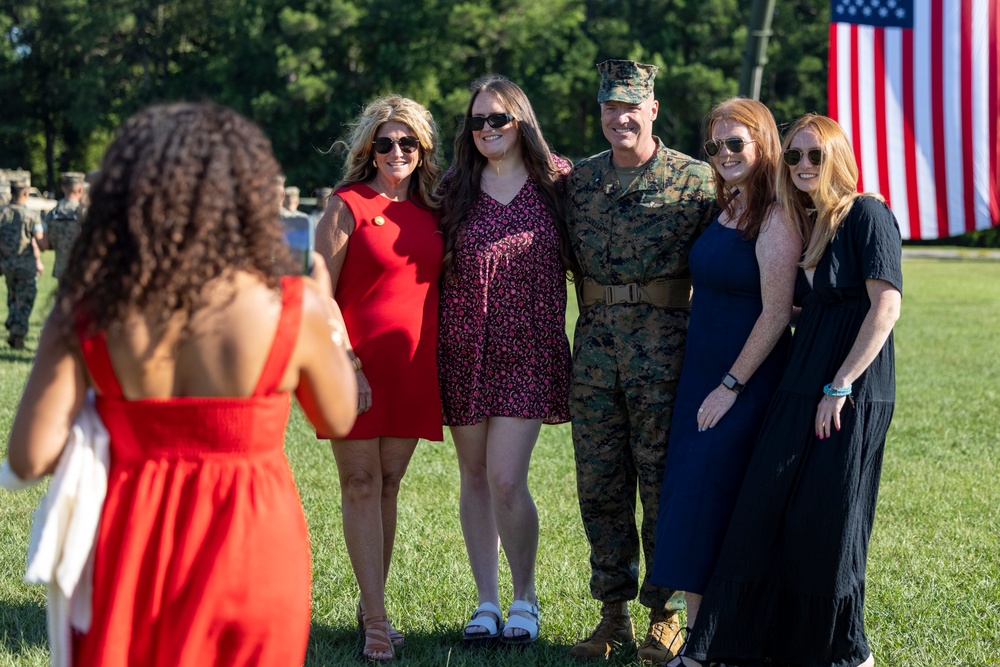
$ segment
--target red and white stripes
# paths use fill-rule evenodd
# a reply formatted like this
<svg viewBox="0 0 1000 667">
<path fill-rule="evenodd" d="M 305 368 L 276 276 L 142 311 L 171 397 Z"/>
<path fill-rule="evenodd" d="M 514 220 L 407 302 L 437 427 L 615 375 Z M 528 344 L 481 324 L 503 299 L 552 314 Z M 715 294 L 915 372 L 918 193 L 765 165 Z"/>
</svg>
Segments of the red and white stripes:
<svg viewBox="0 0 1000 667">
<path fill-rule="evenodd" d="M 829 86 L 829 115 L 840 123 L 852 141 L 861 173 L 858 190 L 882 193 L 899 219 L 903 238 L 928 239 L 955 235 L 1000 224 L 1000 184 L 998 180 L 998 111 L 998 80 L 1000 65 L 998 0 L 913 0 L 913 28 L 885 27 L 839 22 L 830 25 Z"/>
</svg>

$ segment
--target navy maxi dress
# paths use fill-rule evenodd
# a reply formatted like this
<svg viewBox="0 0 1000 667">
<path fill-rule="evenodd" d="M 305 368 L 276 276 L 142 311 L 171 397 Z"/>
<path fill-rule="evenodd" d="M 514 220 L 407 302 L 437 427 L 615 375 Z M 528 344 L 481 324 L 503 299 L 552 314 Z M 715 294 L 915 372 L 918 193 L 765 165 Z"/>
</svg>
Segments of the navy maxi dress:
<svg viewBox="0 0 1000 667">
<path fill-rule="evenodd" d="M 830 382 L 852 348 L 870 306 L 865 279 L 881 279 L 902 290 L 900 233 L 895 218 L 884 204 L 871 197 L 858 197 L 817 266 L 811 287 L 800 268 L 794 299 L 802 308 L 794 333 L 789 363 L 758 438 L 722 549 L 686 649 L 686 655 L 699 660 L 734 662 L 744 667 L 761 664 L 803 667 L 855 667 L 869 656 L 863 613 L 867 552 L 873 522 L 884 447 L 895 401 L 894 348 L 891 334 L 872 363 L 853 383 L 853 405 L 847 400 L 841 413 L 841 429 L 822 441 L 815 436 L 814 421 L 823 386 Z"/>
<path fill-rule="evenodd" d="M 694 289 L 684 361 L 672 419 L 668 451 L 657 522 L 656 548 L 650 581 L 670 589 L 702 594 L 722 543 L 757 434 L 784 367 L 790 340 L 790 329 L 783 334 L 772 351 L 749 380 L 743 377 L 746 387 L 723 418 L 711 429 L 699 433 L 696 414 L 706 396 L 717 387 L 741 352 L 762 311 L 761 284 L 754 240 L 744 240 L 740 231 L 724 226 L 716 219 L 693 246 L 689 259 Z"/>
</svg>

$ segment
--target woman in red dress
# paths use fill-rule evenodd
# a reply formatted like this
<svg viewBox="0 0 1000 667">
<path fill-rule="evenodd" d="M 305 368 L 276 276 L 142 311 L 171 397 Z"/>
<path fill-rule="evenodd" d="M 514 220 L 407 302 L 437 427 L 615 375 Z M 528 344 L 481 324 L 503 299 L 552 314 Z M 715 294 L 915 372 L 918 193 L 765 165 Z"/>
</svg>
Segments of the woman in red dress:
<svg viewBox="0 0 1000 667">
<path fill-rule="evenodd" d="M 344 314 L 360 389 L 356 427 L 343 439 L 330 439 L 340 476 L 345 541 L 361 593 L 356 617 L 365 637 L 364 657 L 379 661 L 391 660 L 404 637 L 386 620 L 384 593 L 395 537 L 398 487 L 419 439 L 442 441 L 441 404 L 437 386 L 438 284 L 443 246 L 434 194 L 440 171 L 437 160 L 437 131 L 430 113 L 416 102 L 393 94 L 368 104 L 345 142 L 349 149 L 344 174 L 316 229 L 316 249 L 326 260 L 335 297 Z"/>
<path fill-rule="evenodd" d="M 356 388 L 348 356 L 335 340 L 340 334 L 323 267 L 314 280 L 286 276 L 295 265 L 282 247 L 278 188 L 279 169 L 261 129 L 233 111 L 210 103 L 152 106 L 126 121 L 108 151 L 91 194 L 92 204 L 60 286 L 57 303 L 43 330 L 36 359 L 12 428 L 9 454 L 12 470 L 25 479 L 51 472 L 89 389 L 96 392 L 96 408 L 109 432 L 111 455 L 106 497 L 95 542 L 91 627 L 74 639 L 74 665 L 302 665 L 310 626 L 310 548 L 302 507 L 282 446 L 293 389 L 312 424 L 334 433 L 346 433 L 353 423 Z"/>
</svg>

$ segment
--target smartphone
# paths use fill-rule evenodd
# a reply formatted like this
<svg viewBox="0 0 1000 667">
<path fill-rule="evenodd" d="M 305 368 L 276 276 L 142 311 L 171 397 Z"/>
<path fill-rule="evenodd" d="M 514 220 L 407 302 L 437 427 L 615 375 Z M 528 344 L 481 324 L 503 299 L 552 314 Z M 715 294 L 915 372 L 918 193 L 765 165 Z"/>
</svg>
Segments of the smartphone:
<svg viewBox="0 0 1000 667">
<path fill-rule="evenodd" d="M 284 230 L 284 237 L 291 251 L 293 258 L 298 262 L 302 275 L 309 275 L 312 271 L 312 253 L 314 249 L 314 229 L 311 219 L 304 215 L 281 217 Z"/>
</svg>

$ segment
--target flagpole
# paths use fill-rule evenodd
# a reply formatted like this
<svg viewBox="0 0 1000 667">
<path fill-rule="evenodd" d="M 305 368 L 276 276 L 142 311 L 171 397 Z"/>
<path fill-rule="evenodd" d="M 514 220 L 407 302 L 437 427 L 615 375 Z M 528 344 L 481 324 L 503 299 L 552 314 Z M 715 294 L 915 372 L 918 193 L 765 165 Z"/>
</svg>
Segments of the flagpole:
<svg viewBox="0 0 1000 667">
<path fill-rule="evenodd" d="M 739 95 L 755 100 L 759 100 L 764 65 L 767 63 L 767 46 L 768 40 L 772 33 L 771 26 L 775 3 L 774 0 L 753 0 L 748 27 L 748 32 L 739 85 Z"/>
</svg>

